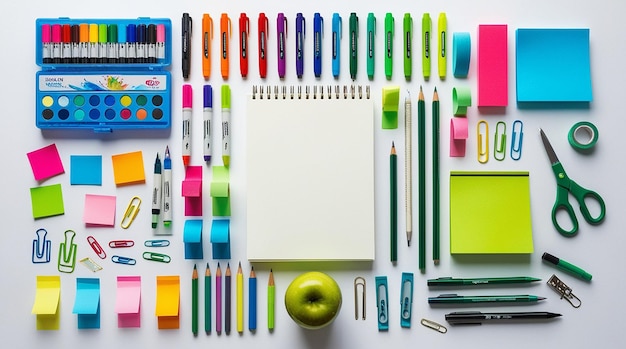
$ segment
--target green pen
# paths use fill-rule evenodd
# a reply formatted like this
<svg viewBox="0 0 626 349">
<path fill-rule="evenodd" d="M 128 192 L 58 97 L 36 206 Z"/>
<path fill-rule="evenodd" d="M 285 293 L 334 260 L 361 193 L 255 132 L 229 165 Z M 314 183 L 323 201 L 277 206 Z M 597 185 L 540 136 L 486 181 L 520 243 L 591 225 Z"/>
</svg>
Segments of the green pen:
<svg viewBox="0 0 626 349">
<path fill-rule="evenodd" d="M 431 25 L 431 21 L 429 13 L 424 13 L 422 19 L 422 61 L 423 75 L 426 80 L 428 80 L 430 76 L 430 39 Z"/>
<path fill-rule="evenodd" d="M 436 297 L 428 297 L 428 304 L 455 304 L 478 303 L 522 303 L 537 302 L 546 299 L 545 297 L 540 297 L 533 295 L 496 295 L 474 296 L 460 296 L 456 294 L 443 294 Z"/>
<path fill-rule="evenodd" d="M 446 13 L 440 13 L 438 19 L 438 71 L 440 79 L 445 79 L 447 70 L 446 44 L 447 26 L 447 22 Z"/>
<path fill-rule="evenodd" d="M 349 64 L 350 66 L 350 73 L 352 80 L 356 80 L 358 61 L 357 62 L 358 50 L 358 18 L 356 13 L 351 13 L 349 18 L 350 52 Z"/>
<path fill-rule="evenodd" d="M 108 28 L 107 24 L 99 24 L 98 27 L 98 47 L 99 45 L 98 52 L 98 63 L 107 63 L 107 46 Z"/>
<path fill-rule="evenodd" d="M 389 80 L 392 78 L 393 66 L 393 47 L 394 25 L 394 19 L 392 13 L 387 13 L 385 17 L 385 74 L 387 79 Z"/>
<path fill-rule="evenodd" d="M 404 62 L 404 74 L 406 79 L 409 80 L 411 79 L 412 71 L 412 53 L 411 49 L 412 45 L 412 32 L 413 22 L 410 13 L 405 13 L 403 20 L 404 56 L 403 60 Z"/>
<path fill-rule="evenodd" d="M 375 70 L 375 41 L 376 23 L 376 19 L 374 13 L 369 12 L 367 20 L 367 73 L 369 80 L 373 79 Z"/>
<path fill-rule="evenodd" d="M 581 268 L 546 252 L 542 256 L 543 260 L 554 265 L 558 268 L 569 273 L 586 281 L 591 281 L 592 275 Z"/>
<path fill-rule="evenodd" d="M 519 277 L 503 277 L 481 278 L 462 278 L 442 277 L 435 279 L 430 279 L 426 282 L 428 286 L 473 286 L 480 285 L 503 284 L 532 283 L 531 282 L 541 281 L 541 279 L 531 277 L 521 276 Z"/>
</svg>

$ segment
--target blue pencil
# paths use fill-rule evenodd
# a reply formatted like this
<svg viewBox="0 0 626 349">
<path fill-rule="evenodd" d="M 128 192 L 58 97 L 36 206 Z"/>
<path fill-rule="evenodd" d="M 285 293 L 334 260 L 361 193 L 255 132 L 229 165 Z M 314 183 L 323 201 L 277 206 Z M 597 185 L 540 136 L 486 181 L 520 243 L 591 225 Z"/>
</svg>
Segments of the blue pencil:
<svg viewBox="0 0 626 349">
<path fill-rule="evenodd" d="M 249 281 L 249 288 L 248 286 L 249 294 L 249 331 L 255 331 L 257 327 L 257 280 L 255 272 L 252 266 Z"/>
</svg>

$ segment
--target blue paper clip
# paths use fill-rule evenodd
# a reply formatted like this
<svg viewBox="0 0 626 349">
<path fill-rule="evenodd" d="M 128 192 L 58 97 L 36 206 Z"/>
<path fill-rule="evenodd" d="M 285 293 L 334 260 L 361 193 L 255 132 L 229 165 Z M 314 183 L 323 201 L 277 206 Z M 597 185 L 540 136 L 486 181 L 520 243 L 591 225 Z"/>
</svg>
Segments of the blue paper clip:
<svg viewBox="0 0 626 349">
<path fill-rule="evenodd" d="M 144 242 L 144 246 L 149 247 L 166 247 L 170 245 L 170 244 L 169 240 L 147 240 Z"/>
<path fill-rule="evenodd" d="M 36 231 L 37 238 L 33 240 L 32 253 L 32 263 L 49 263 L 51 259 L 51 241 L 46 239 L 47 231 L 41 228 Z"/>
<path fill-rule="evenodd" d="M 58 271 L 65 273 L 72 273 L 74 270 L 76 262 L 77 249 L 77 245 L 73 243 L 74 238 L 76 234 L 73 230 L 66 230 L 64 234 L 65 238 L 64 242 L 60 244 L 58 262 Z"/>
<path fill-rule="evenodd" d="M 489 156 L 489 134 L 488 123 L 484 120 L 480 120 L 477 125 L 476 129 L 477 135 L 477 156 L 478 162 L 484 164 L 488 162 Z"/>
<path fill-rule="evenodd" d="M 159 253 L 151 252 L 144 252 L 142 256 L 145 260 L 147 260 L 159 262 L 164 263 L 168 263 L 171 261 L 171 257 L 167 255 Z"/>
<path fill-rule="evenodd" d="M 512 131 L 512 138 L 511 142 L 510 155 L 513 160 L 520 160 L 522 153 L 523 129 L 523 123 L 519 120 L 515 120 L 513 124 Z"/>
<path fill-rule="evenodd" d="M 413 283 L 414 273 L 402 273 L 401 294 L 401 312 L 400 317 L 401 323 L 401 327 L 406 328 L 411 328 L 411 313 L 412 307 L 413 287 Z"/>
<path fill-rule="evenodd" d="M 494 139 L 494 158 L 499 161 L 504 160 L 506 155 L 506 124 L 500 120 L 496 125 L 496 129 Z"/>
<path fill-rule="evenodd" d="M 119 256 L 117 255 L 115 255 L 111 257 L 111 259 L 114 263 L 130 265 L 134 265 L 136 264 L 136 260 L 132 258 Z"/>
<path fill-rule="evenodd" d="M 388 330 L 389 326 L 388 321 L 388 291 L 387 276 L 375 276 L 376 292 L 377 304 L 378 312 L 377 316 L 378 322 L 378 327 L 379 331 L 384 331 Z"/>
</svg>

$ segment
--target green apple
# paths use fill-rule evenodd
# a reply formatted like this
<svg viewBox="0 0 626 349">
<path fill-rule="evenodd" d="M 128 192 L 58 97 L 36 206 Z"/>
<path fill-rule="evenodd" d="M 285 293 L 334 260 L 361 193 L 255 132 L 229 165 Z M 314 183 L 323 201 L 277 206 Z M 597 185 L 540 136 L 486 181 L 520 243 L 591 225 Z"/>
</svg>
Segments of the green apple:
<svg viewBox="0 0 626 349">
<path fill-rule="evenodd" d="M 327 274 L 320 272 L 307 272 L 300 275 L 293 280 L 288 287 L 285 294 L 285 303 L 286 309 L 291 318 L 300 326 L 307 329 L 319 329 L 331 324 L 340 312 L 342 301 L 342 294 L 339 286 L 335 280 Z"/>
</svg>

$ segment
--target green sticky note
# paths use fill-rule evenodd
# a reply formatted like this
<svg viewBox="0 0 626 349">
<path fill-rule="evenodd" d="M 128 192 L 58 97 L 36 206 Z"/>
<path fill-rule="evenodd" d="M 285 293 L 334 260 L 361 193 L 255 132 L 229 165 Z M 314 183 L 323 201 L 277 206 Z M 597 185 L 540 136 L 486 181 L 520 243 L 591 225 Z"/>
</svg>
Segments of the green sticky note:
<svg viewBox="0 0 626 349">
<path fill-rule="evenodd" d="M 35 187 L 30 189 L 33 218 L 37 219 L 64 214 L 64 207 L 61 184 L 55 184 L 53 185 Z"/>
<path fill-rule="evenodd" d="M 399 96 L 400 86 L 392 86 L 383 88 L 382 97 L 382 129 L 398 129 L 398 122 Z"/>
<path fill-rule="evenodd" d="M 210 191 L 212 199 L 212 208 L 213 216 L 231 216 L 230 201 L 229 176 L 229 171 L 227 167 L 223 166 L 213 166 L 213 173 Z"/>
<path fill-rule="evenodd" d="M 474 172 L 452 171 L 450 175 L 450 254 L 529 254 L 533 252 L 533 245 L 530 203 L 529 172 Z"/>
</svg>

